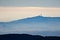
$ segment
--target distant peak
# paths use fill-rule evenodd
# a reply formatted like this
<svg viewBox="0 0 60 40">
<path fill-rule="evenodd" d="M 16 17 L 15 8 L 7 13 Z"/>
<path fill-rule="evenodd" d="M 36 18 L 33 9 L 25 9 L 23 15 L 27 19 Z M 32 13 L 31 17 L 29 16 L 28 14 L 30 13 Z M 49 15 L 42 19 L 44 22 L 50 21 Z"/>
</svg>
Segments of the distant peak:
<svg viewBox="0 0 60 40">
<path fill-rule="evenodd" d="M 42 16 L 36 16 L 34 17 L 43 18 L 43 16 Z"/>
<path fill-rule="evenodd" d="M 36 16 L 39 17 L 44 17 L 42 16 Z"/>
</svg>

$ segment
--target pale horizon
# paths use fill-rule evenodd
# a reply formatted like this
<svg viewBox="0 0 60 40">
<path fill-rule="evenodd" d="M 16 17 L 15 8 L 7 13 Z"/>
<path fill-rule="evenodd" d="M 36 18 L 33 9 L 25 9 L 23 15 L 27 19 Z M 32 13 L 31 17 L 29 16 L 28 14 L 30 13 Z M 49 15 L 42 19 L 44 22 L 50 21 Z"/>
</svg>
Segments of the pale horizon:
<svg viewBox="0 0 60 40">
<path fill-rule="evenodd" d="M 30 17 L 37 16 L 42 14 L 42 16 L 47 17 L 60 17 L 60 8 L 47 7 L 0 7 L 0 21 L 11 21 L 21 19 Z"/>
</svg>

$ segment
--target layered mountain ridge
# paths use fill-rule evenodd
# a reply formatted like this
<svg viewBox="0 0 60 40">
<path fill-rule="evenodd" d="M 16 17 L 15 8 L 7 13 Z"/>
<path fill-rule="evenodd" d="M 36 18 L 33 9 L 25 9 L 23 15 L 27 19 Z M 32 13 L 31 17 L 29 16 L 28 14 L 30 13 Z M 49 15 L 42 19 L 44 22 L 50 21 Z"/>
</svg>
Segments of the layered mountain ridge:
<svg viewBox="0 0 60 40">
<path fill-rule="evenodd" d="M 22 19 L 9 22 L 0 22 L 0 32 L 5 33 L 9 33 L 12 32 L 14 33 L 18 31 L 19 34 L 22 30 L 22 32 L 27 31 L 27 33 L 33 31 L 31 32 L 35 31 L 33 32 L 37 31 L 35 32 L 40 31 L 51 31 L 49 32 L 54 31 L 54 32 L 57 31 L 55 32 L 59 31 L 60 33 L 60 17 L 47 17 L 39 16 L 35 16 L 37 17 L 26 18 Z M 60 35 L 59 33 L 55 33 L 55 35 L 58 34 Z M 8 31 L 7 32 L 7 30 L 8 30 Z M 6 32 L 4 32 L 4 31 L 5 31 Z M 44 35 L 45 35 L 45 34 L 44 33 Z"/>
</svg>

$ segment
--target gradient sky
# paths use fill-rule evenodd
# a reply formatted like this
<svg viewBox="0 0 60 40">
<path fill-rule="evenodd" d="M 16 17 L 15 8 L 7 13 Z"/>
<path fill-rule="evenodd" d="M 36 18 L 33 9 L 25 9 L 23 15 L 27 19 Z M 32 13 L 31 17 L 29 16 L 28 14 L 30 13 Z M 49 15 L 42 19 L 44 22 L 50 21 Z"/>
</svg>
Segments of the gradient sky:
<svg viewBox="0 0 60 40">
<path fill-rule="evenodd" d="M 60 0 L 0 0 L 0 21 L 9 21 L 23 18 L 34 16 L 41 15 L 42 14 L 44 16 L 49 16 L 49 17 L 53 16 L 60 17 Z"/>
<path fill-rule="evenodd" d="M 60 0 L 0 0 L 0 6 L 20 6 L 18 7 L 22 6 L 26 7 L 24 6 L 30 6 L 28 7 L 32 6 L 36 7 L 34 6 L 39 7 L 37 6 L 42 7 L 60 7 Z"/>
</svg>

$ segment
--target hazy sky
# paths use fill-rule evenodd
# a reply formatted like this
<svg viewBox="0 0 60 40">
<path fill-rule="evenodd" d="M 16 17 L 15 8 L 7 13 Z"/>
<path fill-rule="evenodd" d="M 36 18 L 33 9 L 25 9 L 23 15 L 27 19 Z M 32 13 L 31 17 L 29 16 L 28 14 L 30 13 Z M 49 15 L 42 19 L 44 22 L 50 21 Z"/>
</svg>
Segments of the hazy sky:
<svg viewBox="0 0 60 40">
<path fill-rule="evenodd" d="M 0 0 L 0 6 L 20 6 L 18 7 L 22 6 L 26 7 L 24 6 L 30 6 L 28 7 L 33 6 L 35 7 L 35 6 L 39 7 L 37 6 L 42 7 L 60 7 L 60 0 Z"/>
<path fill-rule="evenodd" d="M 50 16 L 48 17 L 53 16 L 60 17 L 60 0 L 0 0 L 0 21 L 8 21 L 18 19 L 24 18 L 28 17 L 35 16 L 42 14 L 44 16 Z"/>
</svg>

